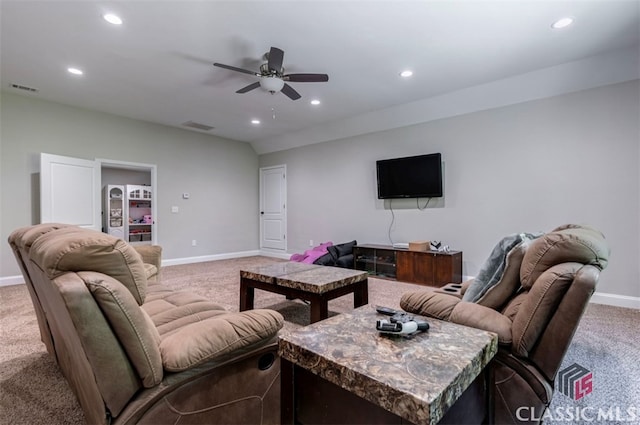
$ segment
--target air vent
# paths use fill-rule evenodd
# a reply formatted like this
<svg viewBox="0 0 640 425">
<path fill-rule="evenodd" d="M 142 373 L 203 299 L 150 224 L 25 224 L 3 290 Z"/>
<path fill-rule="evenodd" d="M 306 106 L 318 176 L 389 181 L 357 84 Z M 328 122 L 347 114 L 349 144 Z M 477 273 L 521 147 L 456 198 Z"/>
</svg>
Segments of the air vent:
<svg viewBox="0 0 640 425">
<path fill-rule="evenodd" d="M 199 130 L 205 131 L 209 131 L 213 129 L 215 127 L 204 124 L 199 123 L 192 121 L 188 121 L 181 124 L 183 125 L 183 126 Z"/>
<path fill-rule="evenodd" d="M 10 86 L 15 89 L 26 91 L 34 93 L 38 92 L 39 90 L 35 88 L 19 84 L 11 83 Z"/>
</svg>

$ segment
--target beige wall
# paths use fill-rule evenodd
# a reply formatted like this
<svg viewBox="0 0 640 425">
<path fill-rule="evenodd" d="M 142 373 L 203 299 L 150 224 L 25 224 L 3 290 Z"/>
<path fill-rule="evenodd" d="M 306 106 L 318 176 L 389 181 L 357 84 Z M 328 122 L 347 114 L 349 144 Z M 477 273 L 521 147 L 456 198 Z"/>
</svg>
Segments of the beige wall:
<svg viewBox="0 0 640 425">
<path fill-rule="evenodd" d="M 286 163 L 288 174 L 288 244 L 290 252 L 301 252 L 308 248 L 308 240 L 342 242 L 356 238 L 360 243 L 387 243 L 392 217 L 388 204 L 376 199 L 375 160 L 437 151 L 443 154 L 445 196 L 422 211 L 416 209 L 415 200 L 393 201 L 395 221 L 390 233 L 393 242 L 436 239 L 464 252 L 464 275 L 475 275 L 499 238 L 511 233 L 545 231 L 566 223 L 590 223 L 606 234 L 612 250 L 611 260 L 600 281 L 599 292 L 636 297 L 640 296 L 639 239 L 640 225 L 639 124 L 640 86 L 638 80 L 407 127 L 303 147 L 260 156 L 260 167 Z"/>
<path fill-rule="evenodd" d="M 0 278 L 21 274 L 6 241 L 9 234 L 14 228 L 39 222 L 38 201 L 39 155 L 42 152 L 88 159 L 100 158 L 157 165 L 158 241 L 163 247 L 163 259 L 175 259 L 258 250 L 258 158 L 250 145 L 184 130 L 128 119 L 3 92 L 1 96 L 0 123 Z M 171 214 L 171 205 L 180 206 L 179 214 Z M 185 192 L 190 192 L 190 199 L 184 201 L 181 196 Z M 196 247 L 190 246 L 193 239 L 199 241 Z"/>
</svg>

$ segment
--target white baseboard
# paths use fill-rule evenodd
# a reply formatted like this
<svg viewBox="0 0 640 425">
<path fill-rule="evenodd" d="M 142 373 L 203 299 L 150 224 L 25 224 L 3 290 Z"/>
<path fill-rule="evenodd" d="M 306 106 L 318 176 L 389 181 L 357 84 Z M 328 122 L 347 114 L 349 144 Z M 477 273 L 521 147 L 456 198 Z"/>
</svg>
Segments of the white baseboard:
<svg viewBox="0 0 640 425">
<path fill-rule="evenodd" d="M 186 264 L 202 262 L 219 260 L 245 257 L 262 255 L 260 251 L 256 250 L 252 251 L 246 251 L 230 253 L 218 254 L 194 257 L 187 257 L 183 258 L 162 260 L 162 266 L 169 266 Z"/>
<path fill-rule="evenodd" d="M 23 284 L 25 283 L 24 279 L 22 275 L 16 275 L 18 276 L 14 276 L 0 277 L 0 287 L 5 286 L 9 286 L 19 284 Z"/>
<path fill-rule="evenodd" d="M 249 251 L 203 256 L 164 260 L 162 262 L 162 266 L 168 266 L 186 264 L 201 262 L 261 255 L 266 256 L 285 259 L 290 259 L 290 254 L 279 252 L 261 250 L 259 251 Z M 640 309 L 640 297 L 636 297 L 606 293 L 595 292 L 590 301 L 592 303 L 608 305 L 627 308 Z M 26 283 L 21 275 L 14 276 L 0 277 L 0 287 Z"/>
<path fill-rule="evenodd" d="M 284 259 L 289 260 L 292 254 L 287 253 L 282 251 L 272 250 L 262 248 L 259 255 L 276 258 Z"/>
<path fill-rule="evenodd" d="M 596 292 L 592 296 L 590 302 L 592 303 L 609 305 L 613 306 L 640 309 L 640 297 L 636 297 L 613 294 Z"/>
<path fill-rule="evenodd" d="M 169 266 L 186 264 L 219 260 L 263 255 L 266 256 L 277 256 L 273 253 L 269 253 L 257 250 L 247 251 L 210 255 L 194 257 L 190 257 L 171 259 L 162 259 L 162 266 Z M 13 276 L 0 277 L 0 287 L 4 286 L 8 286 L 25 283 L 24 279 L 22 275 Z M 288 259 L 291 254 L 282 254 L 283 256 L 278 258 L 283 258 Z"/>
</svg>

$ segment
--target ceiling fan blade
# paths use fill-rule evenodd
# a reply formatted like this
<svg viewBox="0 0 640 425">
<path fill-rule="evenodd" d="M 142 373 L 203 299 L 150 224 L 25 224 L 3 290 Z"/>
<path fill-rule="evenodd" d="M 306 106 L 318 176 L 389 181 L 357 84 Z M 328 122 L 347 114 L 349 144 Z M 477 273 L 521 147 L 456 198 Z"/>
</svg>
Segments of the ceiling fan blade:
<svg viewBox="0 0 640 425">
<path fill-rule="evenodd" d="M 260 81 L 253 83 L 236 91 L 236 93 L 245 93 L 252 90 L 257 88 L 260 87 Z"/>
<path fill-rule="evenodd" d="M 327 74 L 302 73 L 301 73 L 294 74 L 290 74 L 283 76 L 284 81 L 297 82 L 324 82 L 328 81 L 329 77 Z"/>
<path fill-rule="evenodd" d="M 285 83 L 281 91 L 283 93 L 292 100 L 296 100 L 302 97 L 301 96 L 301 95 L 289 85 Z"/>
<path fill-rule="evenodd" d="M 268 64 L 269 70 L 274 71 L 280 73 L 282 68 L 283 58 L 284 52 L 280 49 L 275 47 L 271 47 L 268 57 Z"/>
<path fill-rule="evenodd" d="M 232 66 L 219 63 L 214 63 L 213 65 L 217 67 L 219 67 L 234 71 L 243 73 L 256 76 L 260 76 L 260 74 L 255 72 L 240 68 Z"/>
</svg>

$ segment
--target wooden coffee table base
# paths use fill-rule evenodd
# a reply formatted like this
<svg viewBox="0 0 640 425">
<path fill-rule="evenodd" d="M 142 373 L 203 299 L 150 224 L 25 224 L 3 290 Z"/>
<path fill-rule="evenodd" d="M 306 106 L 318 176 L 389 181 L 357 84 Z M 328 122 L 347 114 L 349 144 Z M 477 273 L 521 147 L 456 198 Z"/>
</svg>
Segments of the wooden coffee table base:
<svg viewBox="0 0 640 425">
<path fill-rule="evenodd" d="M 328 301 L 350 293 L 354 293 L 354 308 L 368 304 L 368 281 L 367 279 L 332 290 L 320 294 L 276 285 L 272 283 L 267 283 L 247 278 L 241 277 L 240 294 L 240 311 L 250 310 L 254 308 L 254 290 L 259 289 L 283 295 L 291 299 L 299 298 L 310 302 L 310 323 L 315 323 L 328 317 Z"/>
<path fill-rule="evenodd" d="M 328 381 L 284 359 L 281 359 L 281 424 L 412 424 L 411 422 Z M 439 421 L 437 425 L 460 424 L 494 424 L 491 415 L 493 410 L 490 397 L 493 387 L 490 382 L 490 369 L 488 366 L 460 396 L 454 404 Z"/>
</svg>

